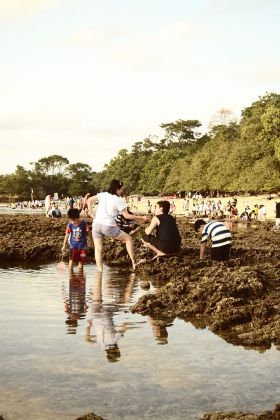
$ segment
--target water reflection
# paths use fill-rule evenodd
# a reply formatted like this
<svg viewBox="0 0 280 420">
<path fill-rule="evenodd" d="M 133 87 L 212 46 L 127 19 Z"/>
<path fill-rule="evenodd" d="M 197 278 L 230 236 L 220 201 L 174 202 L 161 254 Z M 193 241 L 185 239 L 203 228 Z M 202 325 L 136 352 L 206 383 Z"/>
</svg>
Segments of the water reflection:
<svg viewBox="0 0 280 420">
<path fill-rule="evenodd" d="M 65 322 L 67 326 L 67 334 L 76 334 L 76 330 L 78 325 L 78 320 L 85 318 L 88 307 L 86 303 L 86 277 L 82 270 L 76 273 L 69 271 L 69 285 L 68 292 L 66 292 L 64 284 L 62 287 L 64 302 L 64 308 L 67 318 Z"/>
<path fill-rule="evenodd" d="M 102 350 L 106 351 L 107 359 L 110 362 L 116 362 L 120 360 L 121 355 L 118 343 L 121 338 L 128 329 L 132 328 L 131 323 L 124 322 L 116 328 L 114 321 L 114 317 L 119 310 L 119 304 L 128 304 L 131 300 L 135 279 L 136 278 L 134 273 L 130 275 L 128 282 L 125 286 L 121 283 L 119 286 L 115 284 L 112 277 L 96 272 L 92 295 L 90 311 L 90 318 L 88 319 L 85 334 L 85 338 L 86 342 L 97 346 Z"/>
<path fill-rule="evenodd" d="M 165 320 L 156 319 L 149 317 L 148 318 L 152 327 L 152 332 L 155 339 L 158 344 L 163 345 L 168 344 L 168 335 L 167 326 L 171 326 L 173 324 L 171 324 Z"/>
</svg>

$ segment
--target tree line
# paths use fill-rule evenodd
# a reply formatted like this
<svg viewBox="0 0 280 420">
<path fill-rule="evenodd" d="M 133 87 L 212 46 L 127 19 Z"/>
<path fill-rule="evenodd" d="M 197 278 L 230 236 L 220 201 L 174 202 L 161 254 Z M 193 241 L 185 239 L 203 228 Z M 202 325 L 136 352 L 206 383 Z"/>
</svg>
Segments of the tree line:
<svg viewBox="0 0 280 420">
<path fill-rule="evenodd" d="M 82 195 L 89 191 L 93 193 L 106 189 L 111 179 L 116 178 L 122 180 L 127 187 L 127 194 L 147 194 L 172 193 L 180 191 L 235 192 L 271 192 L 280 190 L 280 95 L 275 93 L 267 93 L 242 111 L 240 121 L 236 122 L 222 120 L 211 127 L 207 133 L 200 133 L 201 123 L 197 120 L 178 120 L 174 122 L 161 124 L 164 134 L 162 138 L 150 136 L 133 144 L 131 150 L 121 149 L 100 172 L 94 172 L 89 165 L 82 163 L 70 164 L 67 158 L 57 155 L 46 157 L 34 163 L 30 171 L 18 165 L 14 174 L 0 175 L 0 194 L 5 195 L 12 194 L 27 198 L 32 190 L 37 199 L 48 193 L 57 192 L 61 195 Z"/>
</svg>

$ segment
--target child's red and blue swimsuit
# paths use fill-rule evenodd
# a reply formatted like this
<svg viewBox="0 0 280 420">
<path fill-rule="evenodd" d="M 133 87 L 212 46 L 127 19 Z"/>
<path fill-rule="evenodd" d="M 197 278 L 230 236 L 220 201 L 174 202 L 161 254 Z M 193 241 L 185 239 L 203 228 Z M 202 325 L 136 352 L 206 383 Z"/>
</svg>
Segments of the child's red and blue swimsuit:
<svg viewBox="0 0 280 420">
<path fill-rule="evenodd" d="M 89 231 L 89 227 L 87 223 L 83 220 L 77 224 L 69 223 L 66 229 L 66 233 L 70 235 L 70 239 L 69 243 L 70 247 L 70 260 L 77 261 L 81 261 L 85 262 L 87 255 L 87 232 Z"/>
</svg>

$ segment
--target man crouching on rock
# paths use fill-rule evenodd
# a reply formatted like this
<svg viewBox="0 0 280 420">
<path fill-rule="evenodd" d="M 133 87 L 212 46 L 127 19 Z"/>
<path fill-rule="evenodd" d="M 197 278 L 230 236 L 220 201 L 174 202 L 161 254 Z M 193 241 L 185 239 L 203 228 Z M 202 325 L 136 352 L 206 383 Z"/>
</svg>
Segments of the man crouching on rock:
<svg viewBox="0 0 280 420">
<path fill-rule="evenodd" d="M 204 258 L 207 241 L 208 239 L 211 240 L 211 259 L 218 261 L 224 261 L 229 259 L 230 254 L 231 240 L 232 240 L 230 231 L 223 223 L 215 221 L 206 222 L 202 219 L 195 220 L 194 227 L 196 232 L 200 232 L 202 235 L 201 239 L 200 254 L 200 259 Z"/>
<path fill-rule="evenodd" d="M 149 248 L 156 253 L 152 260 L 162 256 L 175 253 L 179 250 L 181 243 L 181 239 L 176 222 L 175 218 L 169 214 L 170 206 L 170 202 L 166 200 L 157 202 L 155 211 L 155 215 L 151 221 L 150 225 L 145 229 L 145 233 L 142 238 L 143 243 Z M 151 234 L 156 228 L 156 236 Z"/>
</svg>

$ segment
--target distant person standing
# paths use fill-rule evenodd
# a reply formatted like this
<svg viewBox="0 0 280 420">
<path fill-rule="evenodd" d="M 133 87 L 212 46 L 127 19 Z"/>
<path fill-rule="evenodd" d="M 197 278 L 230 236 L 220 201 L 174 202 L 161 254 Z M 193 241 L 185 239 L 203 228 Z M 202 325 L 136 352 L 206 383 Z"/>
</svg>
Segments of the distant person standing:
<svg viewBox="0 0 280 420">
<path fill-rule="evenodd" d="M 280 228 L 280 202 L 276 202 L 275 205 L 275 225 L 273 229 L 275 230 L 279 230 Z"/>
<path fill-rule="evenodd" d="M 264 205 L 260 205 L 259 207 L 258 218 L 260 221 L 266 221 L 266 217 L 267 211 L 265 206 Z"/>
<path fill-rule="evenodd" d="M 52 196 L 48 195 L 45 198 L 45 205 L 46 217 L 49 217 L 49 212 L 51 208 L 51 197 Z"/>
<path fill-rule="evenodd" d="M 88 215 L 88 206 L 87 202 L 90 195 L 90 193 L 87 193 L 83 198 L 82 205 L 82 209 L 85 217 L 86 216 Z"/>
<path fill-rule="evenodd" d="M 183 211 L 186 216 L 189 216 L 189 199 L 185 200 L 187 199 L 184 199 L 183 206 Z"/>
<path fill-rule="evenodd" d="M 201 239 L 200 252 L 200 259 L 204 259 L 207 242 L 209 240 L 211 240 L 211 260 L 221 261 L 228 260 L 230 255 L 230 251 L 232 239 L 230 230 L 221 222 L 212 221 L 207 223 L 203 219 L 199 219 L 195 221 L 194 226 L 196 232 L 200 232 L 202 235 Z"/>
<path fill-rule="evenodd" d="M 74 199 L 72 196 L 70 196 L 68 202 L 68 210 L 71 209 L 75 208 L 74 207 L 75 200 Z"/>
</svg>

